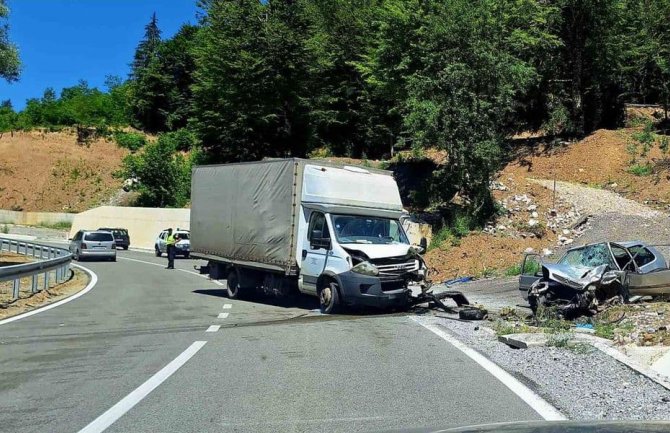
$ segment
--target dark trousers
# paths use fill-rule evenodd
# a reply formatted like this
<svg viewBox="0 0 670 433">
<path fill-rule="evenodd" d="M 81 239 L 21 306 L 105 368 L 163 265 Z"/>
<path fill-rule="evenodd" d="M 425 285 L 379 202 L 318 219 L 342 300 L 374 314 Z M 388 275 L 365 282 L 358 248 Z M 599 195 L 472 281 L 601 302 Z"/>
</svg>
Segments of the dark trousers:
<svg viewBox="0 0 670 433">
<path fill-rule="evenodd" d="M 174 268 L 175 249 L 175 245 L 169 245 L 167 246 L 168 264 L 168 268 Z"/>
</svg>

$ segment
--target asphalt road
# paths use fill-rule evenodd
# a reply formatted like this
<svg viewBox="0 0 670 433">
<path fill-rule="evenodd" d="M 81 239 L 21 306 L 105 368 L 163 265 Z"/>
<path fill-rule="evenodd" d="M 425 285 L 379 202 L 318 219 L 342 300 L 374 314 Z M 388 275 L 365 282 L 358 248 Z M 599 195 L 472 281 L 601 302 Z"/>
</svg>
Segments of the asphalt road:
<svg viewBox="0 0 670 433">
<path fill-rule="evenodd" d="M 348 432 L 448 426 L 541 419 L 539 415 L 513 392 L 459 350 L 404 315 L 389 314 L 342 316 L 323 316 L 314 311 L 317 301 L 307 297 L 285 303 L 232 301 L 224 297 L 222 287 L 192 272 L 194 260 L 176 260 L 177 270 L 164 270 L 166 261 L 145 253 L 118 251 L 119 261 L 83 263 L 100 278 L 93 290 L 72 302 L 24 319 L 0 326 L 0 432 L 78 432 L 95 420 L 109 423 L 108 432 L 242 432 L 313 431 Z"/>
</svg>

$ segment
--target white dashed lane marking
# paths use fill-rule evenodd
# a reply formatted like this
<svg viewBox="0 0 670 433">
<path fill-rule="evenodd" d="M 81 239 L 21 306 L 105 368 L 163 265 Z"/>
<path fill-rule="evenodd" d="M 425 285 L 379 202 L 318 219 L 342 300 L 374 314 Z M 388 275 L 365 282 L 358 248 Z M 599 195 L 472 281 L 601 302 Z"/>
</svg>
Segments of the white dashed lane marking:
<svg viewBox="0 0 670 433">
<path fill-rule="evenodd" d="M 204 332 L 216 332 L 220 329 L 220 325 L 212 325 Z"/>
<path fill-rule="evenodd" d="M 223 309 L 230 309 L 232 308 L 232 304 L 224 304 L 223 307 Z"/>
<path fill-rule="evenodd" d="M 219 319 L 224 319 L 228 317 L 229 313 L 225 312 L 226 313 L 220 313 L 218 316 Z"/>
</svg>

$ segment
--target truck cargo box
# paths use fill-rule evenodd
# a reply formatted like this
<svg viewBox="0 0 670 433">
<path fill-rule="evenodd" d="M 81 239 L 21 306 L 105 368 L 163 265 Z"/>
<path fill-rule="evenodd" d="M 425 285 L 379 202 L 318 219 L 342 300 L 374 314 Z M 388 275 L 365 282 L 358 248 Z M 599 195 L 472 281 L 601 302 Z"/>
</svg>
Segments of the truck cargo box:
<svg viewBox="0 0 670 433">
<path fill-rule="evenodd" d="M 191 236 L 191 252 L 194 256 L 209 259 L 221 259 L 280 270 L 287 272 L 297 266 L 293 249 L 297 227 L 298 182 L 297 177 L 299 166 L 294 160 L 272 160 L 258 162 L 194 167 L 192 179 Z"/>
</svg>

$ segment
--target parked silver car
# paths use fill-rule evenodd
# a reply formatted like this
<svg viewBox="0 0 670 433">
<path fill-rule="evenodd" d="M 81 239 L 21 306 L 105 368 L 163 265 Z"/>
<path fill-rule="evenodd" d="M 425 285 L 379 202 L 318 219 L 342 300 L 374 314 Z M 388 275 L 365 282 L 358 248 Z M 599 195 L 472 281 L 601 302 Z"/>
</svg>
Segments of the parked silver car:
<svg viewBox="0 0 670 433">
<path fill-rule="evenodd" d="M 74 259 L 78 261 L 89 258 L 96 258 L 116 261 L 116 245 L 113 234 L 107 231 L 91 230 L 79 230 L 70 241 L 69 250 L 73 255 Z"/>
</svg>

